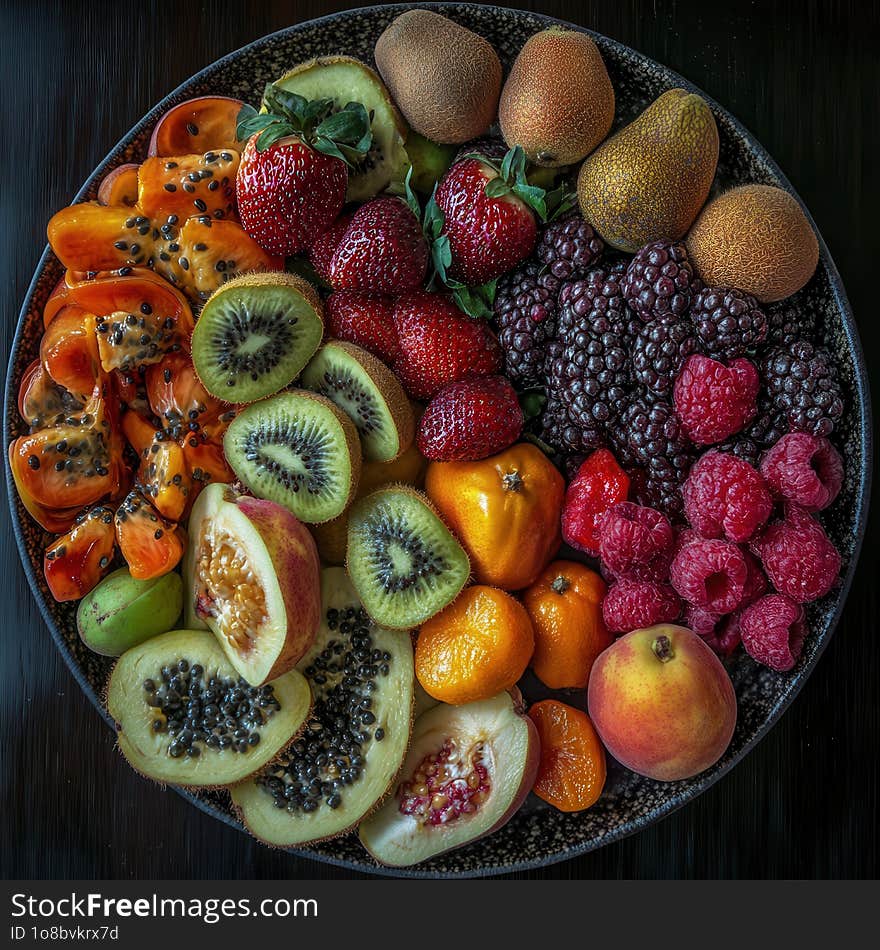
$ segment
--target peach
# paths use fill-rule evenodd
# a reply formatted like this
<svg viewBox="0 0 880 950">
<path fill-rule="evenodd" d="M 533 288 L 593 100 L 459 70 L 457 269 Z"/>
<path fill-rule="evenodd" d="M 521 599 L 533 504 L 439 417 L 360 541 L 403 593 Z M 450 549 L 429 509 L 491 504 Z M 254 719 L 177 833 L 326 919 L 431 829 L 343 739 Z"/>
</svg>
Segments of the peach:
<svg viewBox="0 0 880 950">
<path fill-rule="evenodd" d="M 731 741 L 737 718 L 736 698 L 730 678 L 718 658 L 700 637 L 685 627 L 663 624 L 627 633 L 599 655 L 593 667 L 588 686 L 589 715 L 609 753 L 630 770 L 657 780 L 670 781 L 688 778 L 705 770 L 720 758 Z"/>
</svg>

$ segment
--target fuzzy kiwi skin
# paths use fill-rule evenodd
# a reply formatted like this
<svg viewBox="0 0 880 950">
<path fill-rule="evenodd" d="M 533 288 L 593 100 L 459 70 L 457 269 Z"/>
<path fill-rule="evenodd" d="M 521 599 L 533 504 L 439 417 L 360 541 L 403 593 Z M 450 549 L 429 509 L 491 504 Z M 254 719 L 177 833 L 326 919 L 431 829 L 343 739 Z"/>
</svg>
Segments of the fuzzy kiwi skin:
<svg viewBox="0 0 880 950">
<path fill-rule="evenodd" d="M 818 263 L 819 250 L 816 236 L 800 205 L 790 194 L 776 187 L 756 184 L 736 187 L 715 198 L 706 205 L 688 235 L 686 242 L 689 256 L 699 275 L 709 286 L 736 286 L 765 303 L 781 300 L 799 291 L 812 276 Z"/>
<path fill-rule="evenodd" d="M 223 284 L 210 295 L 206 304 L 230 290 L 240 287 L 253 287 L 282 286 L 292 289 L 300 294 L 320 319 L 322 326 L 326 326 L 323 303 L 316 289 L 303 277 L 283 271 L 269 271 L 241 275 Z M 219 394 L 211 394 L 229 406 L 234 404 Z M 315 352 L 320 345 L 320 339 L 315 348 Z M 199 378 L 200 383 L 204 386 L 204 382 Z M 194 367 L 198 379 L 198 374 Z"/>
<path fill-rule="evenodd" d="M 619 250 L 634 253 L 649 242 L 662 239 L 679 241 L 687 232 L 706 200 L 716 171 L 719 149 L 719 138 L 716 123 L 707 103 L 699 96 L 682 89 L 673 89 L 664 93 L 633 121 L 608 139 L 586 158 L 579 173 L 577 191 L 582 214 L 608 244 Z"/>
<path fill-rule="evenodd" d="M 413 9 L 398 16 L 379 37 L 375 49 L 375 59 L 382 78 L 411 127 L 426 138 L 442 144 L 461 144 L 485 133 L 495 118 L 502 81 L 502 67 L 495 49 L 482 37 L 445 17 L 427 10 Z"/>
<path fill-rule="evenodd" d="M 501 130 L 508 147 L 520 145 L 531 162 L 544 167 L 559 167 L 579 162 L 604 140 L 611 128 L 615 111 L 615 94 L 603 60 L 595 43 L 587 34 L 553 26 L 530 37 L 516 58 L 501 93 L 498 112 Z"/>
<path fill-rule="evenodd" d="M 393 462 L 409 448 L 415 437 L 415 418 L 412 406 L 403 388 L 394 373 L 379 359 L 363 348 L 349 342 L 333 339 L 332 347 L 348 355 L 362 367 L 380 392 L 391 414 L 392 422 L 398 434 L 399 443 L 397 452 L 393 458 L 385 459 L 366 459 L 370 461 Z"/>
</svg>

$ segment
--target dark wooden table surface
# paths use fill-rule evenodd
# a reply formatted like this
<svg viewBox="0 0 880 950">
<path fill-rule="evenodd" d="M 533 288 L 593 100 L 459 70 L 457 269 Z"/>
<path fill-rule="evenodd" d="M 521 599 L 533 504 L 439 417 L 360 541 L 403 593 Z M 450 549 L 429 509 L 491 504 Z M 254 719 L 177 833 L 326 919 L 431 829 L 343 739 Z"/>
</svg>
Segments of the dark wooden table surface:
<svg viewBox="0 0 880 950">
<path fill-rule="evenodd" d="M 843 275 L 862 333 L 878 392 L 880 298 L 878 175 L 880 71 L 876 41 L 880 22 L 877 0 L 773 3 L 715 3 L 708 0 L 545 0 L 525 5 L 593 28 L 673 67 L 738 116 L 778 161 L 811 210 Z M 738 768 L 695 802 L 633 838 L 529 877 L 876 877 L 879 871 L 877 817 L 880 800 L 880 644 L 877 572 L 877 505 L 842 623 L 811 679 L 776 728 Z M 3 593 L 0 626 L 0 769 L 3 775 L 0 862 L 4 878 L 339 877 L 345 872 L 260 847 L 123 767 L 106 729 L 67 671 L 42 624 L 22 572 L 4 504 L 0 529 L 0 572 Z M 45 221 L 66 203 L 105 153 L 153 103 L 202 66 L 268 32 L 352 5 L 331 0 L 222 3 L 144 0 L 137 4 L 4 2 L 0 3 L 0 72 L 3 82 L 0 175 L 2 341 L 7 354 L 19 306 L 45 241 Z"/>
</svg>

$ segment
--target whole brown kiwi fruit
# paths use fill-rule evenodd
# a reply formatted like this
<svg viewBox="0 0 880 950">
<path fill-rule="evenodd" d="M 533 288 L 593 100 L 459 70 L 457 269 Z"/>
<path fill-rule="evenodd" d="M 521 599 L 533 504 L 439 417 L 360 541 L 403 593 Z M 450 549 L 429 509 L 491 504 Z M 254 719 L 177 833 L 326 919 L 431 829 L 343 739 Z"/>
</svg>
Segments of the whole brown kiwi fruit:
<svg viewBox="0 0 880 950">
<path fill-rule="evenodd" d="M 578 195 L 582 214 L 608 244 L 619 250 L 634 253 L 649 242 L 662 239 L 677 240 L 684 236 L 707 199 L 716 169 L 719 150 L 719 138 L 716 124 L 708 105 L 700 96 L 683 89 L 673 89 L 662 94 L 634 120 L 600 145 L 583 162 L 578 179 Z"/>
<path fill-rule="evenodd" d="M 381 76 L 411 128 L 434 142 L 450 144 L 462 143 L 484 134 L 495 118 L 501 86 L 502 68 L 495 50 L 484 38 L 439 14 L 424 10 L 414 9 L 401 14 L 383 32 L 376 43 L 375 60 Z"/>
<path fill-rule="evenodd" d="M 709 285 L 738 287 L 765 303 L 781 300 L 800 290 L 812 276 L 817 266 L 819 251 L 817 238 L 799 203 L 788 193 L 777 187 L 756 184 L 736 187 L 716 197 L 705 206 L 688 235 L 686 242 L 690 259 L 700 276 Z"/>
<path fill-rule="evenodd" d="M 579 162 L 601 143 L 611 129 L 615 110 L 615 94 L 602 57 L 594 41 L 586 34 L 555 25 L 530 37 L 516 58 L 503 88 L 499 104 L 499 120 L 502 133 L 508 146 L 520 145 L 531 162 L 546 167 L 558 167 Z"/>
</svg>

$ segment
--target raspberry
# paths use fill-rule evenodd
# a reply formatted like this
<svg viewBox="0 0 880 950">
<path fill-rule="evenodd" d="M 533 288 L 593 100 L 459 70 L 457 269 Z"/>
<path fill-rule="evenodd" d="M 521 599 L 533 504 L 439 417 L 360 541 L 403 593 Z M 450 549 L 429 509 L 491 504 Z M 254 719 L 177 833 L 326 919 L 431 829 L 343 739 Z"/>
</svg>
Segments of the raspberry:
<svg viewBox="0 0 880 950">
<path fill-rule="evenodd" d="M 721 360 L 743 356 L 765 340 L 768 330 L 767 317 L 753 296 L 734 288 L 708 287 L 696 294 L 690 310 L 690 315 L 704 351 L 708 356 Z"/>
<path fill-rule="evenodd" d="M 577 213 L 556 221 L 552 222 L 545 227 L 536 247 L 535 254 L 552 276 L 561 280 L 579 279 L 585 276 L 588 270 L 604 250 L 604 243 L 587 221 Z"/>
<path fill-rule="evenodd" d="M 746 542 L 765 524 L 772 512 L 773 505 L 769 490 L 762 477 L 751 465 L 732 454 L 713 450 L 706 453 L 693 465 L 682 489 L 685 515 L 692 526 L 705 538 L 725 537 L 736 542 Z"/>
<path fill-rule="evenodd" d="M 765 531 L 750 543 L 751 551 L 760 558 L 769 581 L 776 590 L 798 603 L 812 602 L 828 593 L 836 583 L 841 564 L 841 557 L 820 524 L 807 511 L 788 504 L 784 520 L 771 523 Z"/>
<path fill-rule="evenodd" d="M 601 559 L 616 576 L 627 579 L 661 581 L 667 578 L 673 542 L 673 529 L 667 517 L 657 510 L 625 502 L 611 508 L 605 513 L 599 526 Z"/>
<path fill-rule="evenodd" d="M 632 359 L 635 381 L 645 387 L 648 398 L 667 400 L 671 398 L 673 384 L 686 358 L 699 350 L 690 320 L 666 316 L 644 325 L 633 340 Z"/>
<path fill-rule="evenodd" d="M 762 598 L 742 612 L 740 619 L 740 628 L 743 645 L 747 653 L 758 662 L 778 672 L 782 672 L 792 669 L 801 654 L 804 640 L 808 632 L 804 609 L 800 604 L 781 594 L 771 594 Z"/>
<path fill-rule="evenodd" d="M 699 285 L 683 243 L 664 241 L 656 241 L 643 247 L 630 262 L 621 286 L 627 305 L 646 322 L 666 314 L 684 315 L 690 305 L 693 293 Z"/>
<path fill-rule="evenodd" d="M 670 568 L 670 582 L 678 594 L 687 602 L 719 615 L 730 613 L 741 603 L 748 574 L 748 568 L 743 554 L 737 546 L 730 541 L 701 539 L 693 541 L 681 548 L 674 558 Z"/>
<path fill-rule="evenodd" d="M 626 500 L 629 488 L 629 478 L 618 464 L 612 453 L 606 449 L 599 449 L 586 458 L 567 490 L 562 515 L 562 532 L 564 540 L 573 547 L 595 556 L 599 554 L 599 525 L 607 509 Z"/>
<path fill-rule="evenodd" d="M 715 653 L 722 657 L 729 657 L 741 643 L 740 628 L 740 612 L 721 616 L 708 612 L 704 608 L 691 605 L 686 605 L 684 624 L 694 632 L 698 634 Z"/>
<path fill-rule="evenodd" d="M 796 340 L 787 347 L 779 347 L 771 350 L 762 363 L 761 370 L 771 405 L 778 412 L 784 414 L 789 429 L 826 437 L 831 434 L 843 411 L 843 403 L 839 384 L 833 373 L 833 366 L 830 357 L 805 340 Z"/>
<path fill-rule="evenodd" d="M 806 433 L 795 432 L 784 435 L 765 455 L 761 465 L 761 472 L 774 495 L 799 506 L 810 512 L 816 512 L 829 506 L 837 496 L 843 483 L 844 468 L 841 456 L 827 439 L 813 436 Z"/>
<path fill-rule="evenodd" d="M 751 604 L 766 593 L 769 587 L 768 582 L 758 559 L 745 548 L 741 548 L 747 567 L 747 575 L 742 598 L 739 608 L 741 610 Z"/>
<path fill-rule="evenodd" d="M 504 352 L 505 372 L 510 380 L 525 387 L 539 386 L 543 381 L 543 370 L 547 344 L 556 334 L 556 297 L 560 282 L 550 273 L 541 274 L 540 266 L 530 261 L 499 280 L 494 306 L 494 314 L 498 329 L 498 338 Z"/>
<path fill-rule="evenodd" d="M 620 580 L 611 585 L 603 601 L 602 608 L 606 626 L 611 633 L 624 633 L 661 623 L 677 621 L 681 613 L 681 602 L 673 589 L 667 584 L 646 581 Z"/>
<path fill-rule="evenodd" d="M 759 376 L 753 364 L 742 357 L 726 365 L 707 357 L 695 353 L 687 359 L 674 385 L 674 404 L 687 435 L 694 443 L 706 445 L 719 442 L 740 431 L 753 419 L 757 411 L 756 403 L 759 387 Z"/>
</svg>

